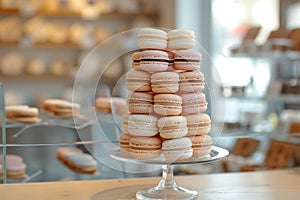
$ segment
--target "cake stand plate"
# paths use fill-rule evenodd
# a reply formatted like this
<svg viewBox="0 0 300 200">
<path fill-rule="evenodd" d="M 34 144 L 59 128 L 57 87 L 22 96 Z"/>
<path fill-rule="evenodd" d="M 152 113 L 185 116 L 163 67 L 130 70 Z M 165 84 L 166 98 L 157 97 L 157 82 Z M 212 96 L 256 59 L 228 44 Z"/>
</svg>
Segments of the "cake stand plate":
<svg viewBox="0 0 300 200">
<path fill-rule="evenodd" d="M 139 199 L 152 200 L 157 199 L 155 200 L 170 199 L 174 200 L 193 199 L 198 199 L 198 192 L 192 190 L 186 189 L 177 185 L 174 179 L 173 172 L 173 165 L 182 164 L 207 163 L 215 161 L 225 157 L 229 155 L 229 151 L 221 147 L 213 146 L 210 154 L 206 156 L 200 157 L 194 157 L 185 160 L 171 161 L 166 160 L 161 156 L 157 158 L 153 159 L 143 160 L 139 160 L 131 157 L 129 153 L 123 152 L 118 149 L 115 150 L 110 153 L 111 157 L 117 160 L 130 163 L 149 164 L 162 165 L 162 178 L 158 185 L 152 188 L 140 190 L 136 193 L 136 198 Z"/>
</svg>

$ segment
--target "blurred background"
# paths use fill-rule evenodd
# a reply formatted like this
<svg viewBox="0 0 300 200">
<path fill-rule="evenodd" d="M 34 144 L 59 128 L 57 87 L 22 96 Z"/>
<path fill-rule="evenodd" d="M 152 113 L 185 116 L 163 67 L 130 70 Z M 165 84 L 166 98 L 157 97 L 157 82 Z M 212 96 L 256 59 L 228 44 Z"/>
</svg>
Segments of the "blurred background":
<svg viewBox="0 0 300 200">
<path fill-rule="evenodd" d="M 215 124 L 224 123 L 223 131 L 216 144 L 232 150 L 232 156 L 218 164 L 184 166 L 177 166 L 177 174 L 185 174 L 248 171 L 290 167 L 299 165 L 300 149 L 300 23 L 300 0 L 294 0 L 175 0 L 37 0 L 0 0 L 0 80 L 5 86 L 5 100 L 7 105 L 24 104 L 40 107 L 44 99 L 53 98 L 72 99 L 72 89 L 77 71 L 93 48 L 115 34 L 135 28 L 148 27 L 159 27 L 168 29 L 183 28 L 193 29 L 198 42 L 207 52 L 214 64 L 211 68 L 204 69 L 207 84 L 211 86 L 210 106 L 222 101 L 225 105 L 225 113 L 216 114 L 213 119 Z M 99 155 L 105 146 L 100 144 L 76 144 L 80 139 L 74 129 L 54 126 L 39 126 L 26 129 L 21 135 L 15 135 L 21 128 L 10 128 L 7 133 L 8 143 L 7 152 L 22 155 L 27 166 L 29 178 L 22 180 L 10 180 L 10 182 L 58 181 L 71 180 L 116 178 L 157 175 L 160 171 L 141 174 L 124 173 L 99 163 L 100 176 L 76 174 L 59 163 L 55 157 L 56 149 L 61 146 L 74 146 L 94 151 L 94 155 Z M 129 54 L 116 59 L 105 71 L 95 95 L 101 95 L 106 88 L 112 89 L 123 74 L 131 68 L 131 58 Z M 117 142 L 116 125 L 104 121 L 100 122 L 107 137 Z M 102 54 L 83 63 L 90 66 L 91 71 L 87 73 L 87 77 L 95 78 L 95 69 L 102 69 L 98 61 Z M 136 42 L 136 37 L 129 37 L 121 43 L 116 42 L 108 48 L 120 49 Z M 86 134 L 91 141 L 100 141 L 91 125 L 82 129 L 80 134 Z M 124 163 L 117 163 L 122 167 L 126 167 Z"/>
</svg>

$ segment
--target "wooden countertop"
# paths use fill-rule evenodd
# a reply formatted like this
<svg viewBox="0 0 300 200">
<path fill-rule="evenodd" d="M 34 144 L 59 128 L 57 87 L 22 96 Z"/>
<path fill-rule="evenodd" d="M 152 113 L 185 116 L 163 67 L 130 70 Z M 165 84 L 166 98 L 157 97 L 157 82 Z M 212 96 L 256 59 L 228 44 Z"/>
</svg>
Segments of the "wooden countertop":
<svg viewBox="0 0 300 200">
<path fill-rule="evenodd" d="M 181 176 L 175 176 L 178 185 L 197 190 L 201 200 L 217 199 L 224 200 L 232 200 L 236 199 L 241 200 L 253 199 L 276 200 L 293 200 L 300 199 L 300 168 L 294 168 L 296 169 L 253 172 L 235 173 L 230 173 L 203 175 Z M 134 199 L 135 192 L 139 189 L 156 185 L 161 178 L 145 178 L 123 179 L 103 180 L 60 182 L 33 183 L 17 184 L 4 184 L 0 185 L 0 200 L 17 200 L 21 199 L 40 200 L 70 200 L 101 199 L 105 200 L 114 199 Z"/>
</svg>

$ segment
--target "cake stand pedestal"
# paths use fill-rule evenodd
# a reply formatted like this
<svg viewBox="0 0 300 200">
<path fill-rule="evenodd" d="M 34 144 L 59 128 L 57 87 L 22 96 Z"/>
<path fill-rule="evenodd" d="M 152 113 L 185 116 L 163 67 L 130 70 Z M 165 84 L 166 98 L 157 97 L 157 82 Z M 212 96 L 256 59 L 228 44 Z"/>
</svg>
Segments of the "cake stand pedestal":
<svg viewBox="0 0 300 200">
<path fill-rule="evenodd" d="M 127 153 L 123 152 L 118 149 L 111 152 L 111 157 L 118 160 L 125 162 L 137 163 L 144 164 L 151 164 L 162 165 L 162 178 L 158 185 L 152 188 L 140 190 L 136 192 L 136 198 L 146 200 L 161 200 L 165 199 L 180 200 L 189 200 L 198 198 L 198 192 L 181 187 L 177 185 L 174 179 L 173 170 L 173 165 L 183 164 L 204 163 L 212 162 L 228 156 L 229 154 L 228 150 L 217 146 L 213 146 L 210 154 L 206 156 L 202 157 L 193 157 L 189 159 L 185 160 L 171 161 L 164 160 L 163 156 L 154 159 L 148 160 L 138 160 L 133 158 Z"/>
</svg>

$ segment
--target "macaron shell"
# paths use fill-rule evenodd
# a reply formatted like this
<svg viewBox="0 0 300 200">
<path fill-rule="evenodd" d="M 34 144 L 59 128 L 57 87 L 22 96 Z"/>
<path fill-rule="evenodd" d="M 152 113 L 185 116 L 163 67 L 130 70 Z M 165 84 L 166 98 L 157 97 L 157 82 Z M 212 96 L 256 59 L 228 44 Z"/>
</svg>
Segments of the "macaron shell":
<svg viewBox="0 0 300 200">
<path fill-rule="evenodd" d="M 145 159 L 151 159 L 160 156 L 161 145 L 161 141 L 159 138 L 155 137 L 131 137 L 130 140 L 130 155 L 135 158 L 144 160 Z"/>
<path fill-rule="evenodd" d="M 149 93 L 141 92 L 132 92 L 128 94 L 127 99 L 128 105 L 128 109 L 130 113 L 141 114 L 149 114 L 153 112 L 153 95 Z"/>
<path fill-rule="evenodd" d="M 153 92 L 156 93 L 174 93 L 178 91 L 179 87 L 179 76 L 177 73 L 173 72 L 162 72 L 158 73 L 154 73 L 151 77 L 151 87 Z"/>
<path fill-rule="evenodd" d="M 204 146 L 206 147 L 197 148 L 193 148 L 193 156 L 197 156 L 199 157 L 206 156 L 210 154 L 212 149 L 212 146 Z"/>
<path fill-rule="evenodd" d="M 195 135 L 201 135 L 208 134 L 211 128 L 211 121 L 210 116 L 204 113 L 201 113 L 199 114 L 190 115 L 186 116 L 188 129 L 188 136 Z"/>
<path fill-rule="evenodd" d="M 151 91 L 150 78 L 151 75 L 148 72 L 140 71 L 132 69 L 126 73 L 126 86 L 128 90 L 135 91 L 139 91 L 146 92 Z"/>
<path fill-rule="evenodd" d="M 145 71 L 150 72 L 159 72 L 166 71 L 168 67 L 168 62 L 169 60 L 168 53 L 164 51 L 156 50 L 145 50 L 141 52 L 141 57 L 140 68 Z"/>
<path fill-rule="evenodd" d="M 164 151 L 162 151 L 163 156 L 165 160 L 170 161 L 185 160 L 191 158 L 193 155 L 193 150 L 190 146 L 190 148 L 184 149 L 179 149 Z"/>
<path fill-rule="evenodd" d="M 187 49 L 191 49 L 195 47 L 195 41 L 194 32 L 190 30 L 184 29 L 176 29 L 168 32 L 168 49 L 174 50 Z"/>
<path fill-rule="evenodd" d="M 167 33 L 162 30 L 158 29 L 148 28 L 144 28 L 140 30 L 138 34 L 138 47 L 142 49 L 165 49 L 167 46 Z"/>
<path fill-rule="evenodd" d="M 143 115 L 138 114 L 134 115 L 130 115 L 128 121 L 128 133 L 133 136 L 148 136 L 150 137 L 155 135 L 158 133 L 157 122 L 157 118 L 153 116 L 149 115 Z"/>
<path fill-rule="evenodd" d="M 205 95 L 204 93 L 187 93 L 181 95 L 183 103 L 182 106 L 182 115 L 184 115 L 195 114 L 204 112 L 207 110 L 207 106 L 208 104 L 206 100 Z"/>
<path fill-rule="evenodd" d="M 199 70 L 201 65 L 202 57 L 201 53 L 194 50 L 188 49 L 190 50 L 180 50 L 176 51 L 174 58 L 174 68 L 178 70 Z"/>
<path fill-rule="evenodd" d="M 130 148 L 138 149 L 149 150 L 160 150 L 161 148 L 161 140 L 159 138 L 155 137 L 131 137 L 129 142 Z"/>
<path fill-rule="evenodd" d="M 182 138 L 178 138 L 170 140 L 165 140 L 162 144 L 162 150 L 167 150 L 182 149 L 186 149 L 192 146 L 192 143 L 190 138 L 186 137 L 180 137 Z"/>
<path fill-rule="evenodd" d="M 203 73 L 198 71 L 194 71 L 190 72 L 185 72 L 179 73 L 180 80 L 179 87 L 179 93 L 195 93 L 204 90 L 205 84 L 205 79 Z"/>
<path fill-rule="evenodd" d="M 182 111 L 182 105 L 181 107 L 182 101 L 182 100 L 180 96 L 179 95 L 171 94 L 158 94 L 154 96 L 154 112 L 160 115 L 165 115 L 169 116 L 180 115 Z"/>
</svg>

